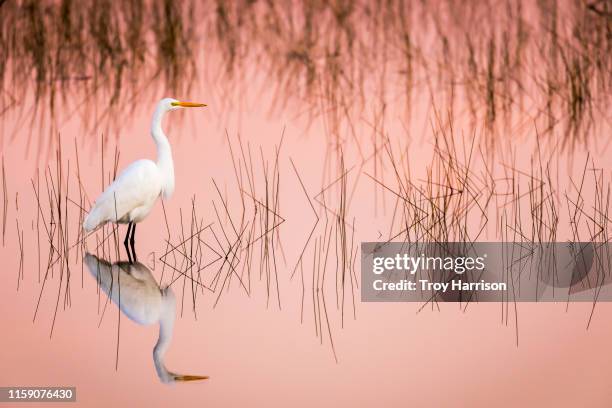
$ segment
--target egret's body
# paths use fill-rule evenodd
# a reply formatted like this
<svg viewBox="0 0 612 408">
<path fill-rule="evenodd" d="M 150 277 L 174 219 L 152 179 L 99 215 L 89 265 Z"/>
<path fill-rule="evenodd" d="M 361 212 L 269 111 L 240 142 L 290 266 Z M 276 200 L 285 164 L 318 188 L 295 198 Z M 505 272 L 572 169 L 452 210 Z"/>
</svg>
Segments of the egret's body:
<svg viewBox="0 0 612 408">
<path fill-rule="evenodd" d="M 84 226 L 86 230 L 90 231 L 107 222 L 123 223 L 140 222 L 148 215 L 162 191 L 162 176 L 156 163 L 150 160 L 142 159 L 132 163 L 116 178 L 96 200 L 93 208 L 85 220 Z M 171 193 L 165 195 L 165 198 L 169 198 Z"/>
<path fill-rule="evenodd" d="M 170 287 L 163 288 L 159 286 L 148 268 L 141 263 L 119 262 L 111 264 L 90 254 L 86 254 L 84 260 L 91 274 L 97 281 L 101 288 L 129 319 L 141 325 L 149 325 L 159 323 L 159 335 L 158 340 L 153 350 L 153 359 L 157 373 L 161 381 L 166 383 L 178 381 L 187 381 L 205 379 L 209 377 L 176 374 L 167 370 L 164 359 L 172 338 L 175 319 L 176 299 Z"/>
<path fill-rule="evenodd" d="M 96 200 L 93 207 L 85 219 L 83 226 L 85 230 L 92 231 L 108 222 L 129 224 L 125 242 L 126 249 L 131 226 L 132 235 L 131 239 L 133 252 L 135 225 L 147 217 L 159 196 L 168 199 L 172 194 L 175 186 L 174 167 L 171 146 L 162 128 L 162 121 L 166 112 L 184 107 L 195 107 L 207 105 L 195 103 L 182 102 L 166 97 L 159 102 L 153 115 L 151 127 L 151 134 L 157 148 L 157 161 L 144 159 L 133 162 L 125 169 L 119 175 Z"/>
</svg>

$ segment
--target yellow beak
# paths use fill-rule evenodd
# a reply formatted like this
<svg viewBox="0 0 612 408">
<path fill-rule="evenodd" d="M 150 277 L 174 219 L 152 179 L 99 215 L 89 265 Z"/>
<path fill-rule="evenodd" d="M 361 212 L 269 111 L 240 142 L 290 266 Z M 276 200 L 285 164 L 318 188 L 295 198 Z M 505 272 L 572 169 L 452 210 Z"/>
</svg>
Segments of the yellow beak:
<svg viewBox="0 0 612 408">
<path fill-rule="evenodd" d="M 202 103 L 184 102 L 173 102 L 171 103 L 173 106 L 190 107 L 206 107 L 207 105 Z"/>
<path fill-rule="evenodd" d="M 209 379 L 209 376 L 188 375 L 187 375 L 177 375 L 173 378 L 177 381 L 196 381 Z"/>
</svg>

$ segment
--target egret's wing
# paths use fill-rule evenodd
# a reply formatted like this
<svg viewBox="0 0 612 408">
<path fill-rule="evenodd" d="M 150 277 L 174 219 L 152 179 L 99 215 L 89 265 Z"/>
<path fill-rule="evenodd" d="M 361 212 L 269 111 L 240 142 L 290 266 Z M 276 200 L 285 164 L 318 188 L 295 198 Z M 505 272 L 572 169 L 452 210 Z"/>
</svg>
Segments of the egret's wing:
<svg viewBox="0 0 612 408">
<path fill-rule="evenodd" d="M 90 214 L 95 222 L 90 223 L 98 226 L 101 222 L 122 220 L 130 211 L 147 203 L 157 198 L 161 191 L 161 184 L 159 175 L 159 171 L 155 163 L 149 160 L 140 160 L 133 163 L 120 173 L 114 182 L 109 185 L 96 201 L 94 208 Z"/>
</svg>

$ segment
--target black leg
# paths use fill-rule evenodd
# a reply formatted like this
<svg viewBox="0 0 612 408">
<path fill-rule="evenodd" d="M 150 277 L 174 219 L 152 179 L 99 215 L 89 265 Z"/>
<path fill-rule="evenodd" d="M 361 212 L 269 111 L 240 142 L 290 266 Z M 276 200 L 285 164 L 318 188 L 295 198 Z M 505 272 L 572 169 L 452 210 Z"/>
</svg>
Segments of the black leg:
<svg viewBox="0 0 612 408">
<path fill-rule="evenodd" d="M 130 234 L 132 227 L 133 223 L 129 223 L 124 241 L 124 245 L 127 253 L 128 255 L 128 259 L 130 263 L 133 263 L 132 258 L 132 257 L 129 245 Z"/>
<path fill-rule="evenodd" d="M 131 227 L 132 223 L 129 223 L 127 229 L 124 241 L 124 245 L 127 248 L 129 241 L 130 234 L 131 230 Z"/>
<path fill-rule="evenodd" d="M 136 224 L 134 223 L 132 223 L 132 231 L 130 241 L 134 261 L 136 262 L 137 260 L 135 248 L 135 234 Z"/>
</svg>

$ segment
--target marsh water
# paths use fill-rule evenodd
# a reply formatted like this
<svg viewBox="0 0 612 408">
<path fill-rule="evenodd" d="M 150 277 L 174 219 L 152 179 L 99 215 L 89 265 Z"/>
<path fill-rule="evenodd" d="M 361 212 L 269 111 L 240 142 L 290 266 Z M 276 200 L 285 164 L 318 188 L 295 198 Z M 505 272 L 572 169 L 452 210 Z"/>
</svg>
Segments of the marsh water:
<svg viewBox="0 0 612 408">
<path fill-rule="evenodd" d="M 2 335 L 0 385 L 77 386 L 77 402 L 86 406 L 131 405 L 405 406 L 516 405 L 605 406 L 610 402 L 610 304 L 604 301 L 543 303 L 364 303 L 360 297 L 360 243 L 372 241 L 607 242 L 609 230 L 610 166 L 610 12 L 608 3 L 503 2 L 468 6 L 454 3 L 296 2 L 283 6 L 257 2 L 170 6 L 134 1 L 121 12 L 112 1 L 86 3 L 95 13 L 84 13 L 69 3 L 10 2 L 0 5 L 3 20 L 40 34 L 48 42 L 26 41 L 3 23 L 4 56 L 2 103 L 2 273 L 0 289 Z M 159 203 L 137 229 L 138 271 L 131 272 L 122 243 L 126 228 L 108 225 L 92 234 L 82 232 L 82 219 L 97 196 L 120 170 L 135 159 L 156 157 L 149 127 L 155 103 L 165 96 L 208 104 L 207 108 L 169 112 L 164 127 L 173 149 L 177 189 L 171 199 Z M 161 332 L 156 320 L 121 302 L 121 277 L 114 290 L 84 261 L 94 256 L 121 276 L 145 284 L 158 308 L 166 300 L 155 291 L 172 288 L 175 319 L 164 365 L 176 373 L 210 376 L 209 380 L 168 385 L 153 352 Z M 143 10 L 141 29 L 136 28 L 139 7 Z M 129 302 L 130 290 L 125 286 L 123 302 Z"/>
</svg>

